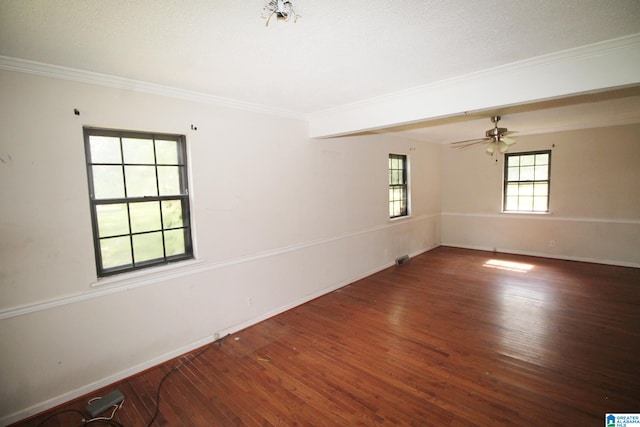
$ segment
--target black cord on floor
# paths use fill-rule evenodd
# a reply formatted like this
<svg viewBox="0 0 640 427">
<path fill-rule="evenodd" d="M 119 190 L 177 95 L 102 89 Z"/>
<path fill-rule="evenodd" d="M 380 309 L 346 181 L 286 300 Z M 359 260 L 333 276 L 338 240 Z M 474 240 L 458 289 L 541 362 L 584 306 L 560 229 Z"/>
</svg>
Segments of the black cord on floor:
<svg viewBox="0 0 640 427">
<path fill-rule="evenodd" d="M 209 344 L 199 352 L 190 358 L 182 362 L 178 365 L 174 367 L 168 372 L 164 376 L 161 380 L 158 386 L 156 396 L 156 406 L 155 411 L 150 421 L 148 422 L 147 427 L 151 427 L 154 422 L 159 414 L 160 406 L 160 400 L 162 387 L 164 383 L 171 374 L 179 370 L 186 364 L 192 362 L 203 354 L 211 348 L 215 344 L 221 346 L 224 339 L 226 339 L 229 335 L 228 333 L 226 336 L 220 339 Z"/>
<path fill-rule="evenodd" d="M 79 414 L 82 420 L 80 426 L 81 427 L 96 424 L 102 423 L 114 427 L 125 427 L 120 423 L 113 420 L 100 419 L 85 421 L 84 418 L 84 413 L 79 410 L 75 409 L 67 409 L 65 410 L 58 411 L 50 415 L 40 422 L 37 427 L 43 426 L 46 422 L 55 417 L 65 413 L 74 413 Z"/>
<path fill-rule="evenodd" d="M 149 427 L 154 423 L 159 414 L 161 390 L 164 383 L 171 374 L 181 369 L 184 365 L 193 361 L 210 349 L 215 344 L 221 346 L 223 342 L 229 335 L 228 333 L 225 337 L 213 342 L 208 345 L 195 355 L 176 366 L 166 373 L 158 386 L 156 396 L 156 408 L 152 418 L 146 426 Z M 81 416 L 81 422 L 80 427 L 83 427 L 95 424 L 105 424 L 114 427 L 124 427 L 122 424 L 114 420 L 104 419 L 96 419 L 85 421 L 84 413 L 76 409 L 66 409 L 53 413 L 41 421 L 36 427 L 42 427 L 46 422 L 55 417 L 65 413 L 75 413 Z"/>
</svg>

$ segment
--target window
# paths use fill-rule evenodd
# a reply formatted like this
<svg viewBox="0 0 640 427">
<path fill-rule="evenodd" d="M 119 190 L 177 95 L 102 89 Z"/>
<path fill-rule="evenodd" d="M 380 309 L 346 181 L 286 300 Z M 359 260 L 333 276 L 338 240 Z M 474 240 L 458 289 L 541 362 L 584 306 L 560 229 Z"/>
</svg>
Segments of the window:
<svg viewBox="0 0 640 427">
<path fill-rule="evenodd" d="M 504 195 L 503 210 L 507 212 L 549 212 L 549 204 L 550 174 L 551 150 L 523 153 L 505 154 L 504 189 Z"/>
<path fill-rule="evenodd" d="M 185 136 L 84 128 L 84 136 L 97 271 L 99 277 L 168 263 L 193 257 L 191 235 L 189 201 L 187 181 Z"/>
<path fill-rule="evenodd" d="M 389 154 L 389 214 L 390 218 L 394 218 L 408 215 L 407 160 L 407 155 Z"/>
</svg>

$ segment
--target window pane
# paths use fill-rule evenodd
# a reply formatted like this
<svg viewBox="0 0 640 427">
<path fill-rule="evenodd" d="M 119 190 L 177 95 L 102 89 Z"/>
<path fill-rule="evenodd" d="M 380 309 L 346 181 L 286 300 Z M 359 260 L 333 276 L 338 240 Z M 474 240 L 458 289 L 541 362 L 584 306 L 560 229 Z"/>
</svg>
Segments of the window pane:
<svg viewBox="0 0 640 427">
<path fill-rule="evenodd" d="M 548 178 L 548 165 L 542 165 L 540 166 L 536 165 L 535 168 L 535 174 L 534 179 L 537 180 L 547 180 Z"/>
<path fill-rule="evenodd" d="M 123 138 L 122 142 L 124 158 L 124 163 L 129 164 L 154 164 L 155 162 L 153 147 L 153 140 L 147 139 L 141 139 Z"/>
<path fill-rule="evenodd" d="M 394 185 L 399 185 L 403 184 L 402 170 L 392 170 L 391 172 L 392 180 L 391 184 Z"/>
<path fill-rule="evenodd" d="M 98 223 L 99 237 L 106 237 L 120 235 L 129 233 L 129 227 L 127 205 L 125 204 L 111 204 L 107 205 L 97 205 L 96 207 L 97 219 Z"/>
<path fill-rule="evenodd" d="M 162 232 L 155 232 L 157 233 L 152 233 L 136 235 L 133 236 L 133 246 L 135 263 L 140 263 L 146 261 L 163 258 L 164 256 L 162 236 Z"/>
<path fill-rule="evenodd" d="M 89 140 L 90 142 L 91 163 L 121 163 L 121 154 L 119 138 L 113 137 L 95 136 L 91 136 Z"/>
<path fill-rule="evenodd" d="M 170 256 L 177 255 L 185 253 L 185 244 L 184 235 L 185 231 L 182 229 L 175 230 L 170 230 L 165 232 L 165 238 L 166 256 Z"/>
<path fill-rule="evenodd" d="M 407 183 L 408 179 L 405 168 L 406 168 L 406 155 L 389 154 L 389 213 L 390 217 L 404 216 L 408 214 L 408 200 Z"/>
<path fill-rule="evenodd" d="M 510 181 L 517 181 L 521 178 L 518 177 L 520 176 L 519 169 L 518 167 L 509 167 L 508 170 L 508 175 L 507 180 Z"/>
<path fill-rule="evenodd" d="M 177 141 L 156 140 L 156 160 L 158 164 L 172 165 L 176 165 L 181 164 L 179 161 L 179 145 Z"/>
<path fill-rule="evenodd" d="M 97 129 L 85 127 L 84 132 L 95 244 L 98 252 L 96 259 L 98 277 L 169 262 L 165 254 L 171 255 L 171 260 L 192 258 L 191 233 L 189 221 L 189 204 L 186 174 L 186 150 L 184 137 L 179 135 L 169 135 L 157 141 L 153 134 L 140 132 Z"/>
<path fill-rule="evenodd" d="M 155 167 L 151 166 L 125 166 L 127 197 L 157 196 L 157 187 L 155 171 Z"/>
<path fill-rule="evenodd" d="M 159 189 L 160 195 L 178 195 L 182 194 L 180 186 L 180 167 L 176 166 L 158 166 L 158 175 Z"/>
<path fill-rule="evenodd" d="M 545 196 L 542 197 L 534 197 L 534 205 L 533 210 L 537 212 L 545 212 L 548 210 L 547 203 L 548 198 Z"/>
<path fill-rule="evenodd" d="M 507 185 L 506 191 L 506 195 L 509 196 L 517 196 L 519 193 L 519 184 L 517 183 L 511 183 Z"/>
<path fill-rule="evenodd" d="M 122 266 L 127 266 L 132 264 L 131 253 L 131 249 L 129 236 L 121 237 L 102 239 L 100 241 L 100 245 L 102 261 L 102 268 L 105 269 Z"/>
<path fill-rule="evenodd" d="M 506 203 L 505 210 L 514 211 L 518 210 L 518 197 L 516 196 L 508 196 L 506 199 Z"/>
<path fill-rule="evenodd" d="M 540 154 L 536 154 L 535 163 L 537 165 L 548 165 L 549 163 L 549 154 L 547 153 L 544 153 Z"/>
<path fill-rule="evenodd" d="M 530 166 L 534 165 L 535 159 L 535 155 L 523 155 L 521 156 L 520 157 L 520 166 Z"/>
<path fill-rule="evenodd" d="M 532 196 L 533 194 L 533 188 L 534 188 L 533 184 L 527 183 L 521 183 L 519 187 L 519 192 L 520 196 Z"/>
<path fill-rule="evenodd" d="M 506 154 L 505 177 L 504 210 L 509 211 L 536 212 L 547 212 L 548 208 L 550 161 L 550 151 L 537 153 Z"/>
<path fill-rule="evenodd" d="M 170 201 L 162 201 L 162 214 L 163 224 L 165 229 L 170 228 L 182 227 L 186 224 L 183 224 L 182 203 L 178 200 L 172 200 Z"/>
<path fill-rule="evenodd" d="M 535 183 L 534 186 L 534 195 L 539 196 L 547 196 L 548 194 L 548 183 L 544 182 L 542 183 Z"/>
<path fill-rule="evenodd" d="M 520 167 L 520 181 L 530 181 L 534 180 L 534 174 L 535 168 L 532 166 L 524 166 Z"/>
<path fill-rule="evenodd" d="M 391 202 L 390 205 L 390 216 L 392 217 L 399 216 L 400 214 L 400 207 L 398 202 Z"/>
<path fill-rule="evenodd" d="M 508 167 L 516 167 L 520 165 L 520 157 L 518 156 L 509 156 L 507 162 Z"/>
<path fill-rule="evenodd" d="M 121 166 L 109 166 L 93 165 L 92 170 L 94 198 L 97 199 L 119 198 L 124 197 L 124 185 Z"/>
<path fill-rule="evenodd" d="M 529 196 L 521 196 L 519 199 L 518 206 L 518 210 L 523 211 L 533 211 L 533 197 Z"/>
<path fill-rule="evenodd" d="M 162 229 L 160 218 L 160 202 L 154 201 L 150 202 L 131 203 L 129 207 L 130 211 L 132 233 L 137 233 Z"/>
</svg>

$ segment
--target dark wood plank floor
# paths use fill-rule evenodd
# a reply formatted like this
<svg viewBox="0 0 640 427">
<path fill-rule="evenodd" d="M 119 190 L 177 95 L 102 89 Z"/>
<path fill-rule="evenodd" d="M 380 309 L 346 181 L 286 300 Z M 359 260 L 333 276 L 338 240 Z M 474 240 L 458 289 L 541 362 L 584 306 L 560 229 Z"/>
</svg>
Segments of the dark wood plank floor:
<svg viewBox="0 0 640 427">
<path fill-rule="evenodd" d="M 602 426 L 606 412 L 640 412 L 640 269 L 545 259 L 442 247 L 414 258 L 407 264 L 388 269 L 242 331 L 208 347 L 197 358 L 198 350 L 106 389 L 120 388 L 127 400 L 114 419 L 125 426 L 146 426 L 155 410 L 157 388 L 164 375 L 180 364 L 163 382 L 159 413 L 154 424 L 162 426 L 397 425 L 459 426 L 520 425 Z M 66 412 L 50 419 L 43 426 L 79 425 L 80 415 Z M 56 410 L 83 409 L 87 399 L 79 399 Z M 35 427 L 52 412 L 20 424 Z M 509 262 L 486 265 L 492 259 Z"/>
</svg>

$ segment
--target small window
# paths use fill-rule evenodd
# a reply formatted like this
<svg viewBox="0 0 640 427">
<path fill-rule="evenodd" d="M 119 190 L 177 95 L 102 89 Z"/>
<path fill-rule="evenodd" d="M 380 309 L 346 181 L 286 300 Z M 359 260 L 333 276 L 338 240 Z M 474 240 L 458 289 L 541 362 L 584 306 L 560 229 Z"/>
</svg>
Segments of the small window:
<svg viewBox="0 0 640 427">
<path fill-rule="evenodd" d="M 408 200 L 407 155 L 389 154 L 389 214 L 390 218 L 402 217 L 408 215 Z"/>
<path fill-rule="evenodd" d="M 551 150 L 534 152 L 505 154 L 504 187 L 503 211 L 508 212 L 549 212 L 550 176 Z"/>
<path fill-rule="evenodd" d="M 99 277 L 165 264 L 174 261 L 193 258 L 190 221 L 189 199 L 187 181 L 185 137 L 180 135 L 155 134 L 88 128 L 84 128 L 84 136 L 97 271 Z"/>
</svg>

